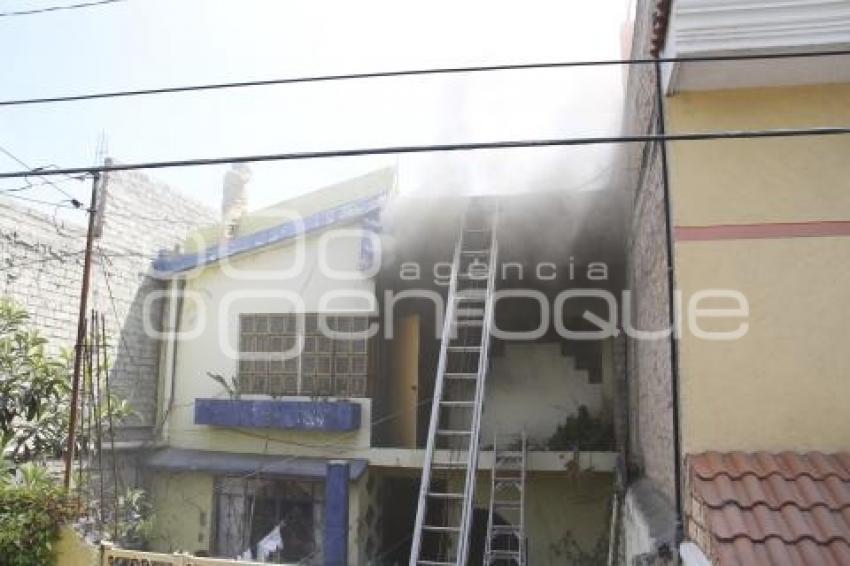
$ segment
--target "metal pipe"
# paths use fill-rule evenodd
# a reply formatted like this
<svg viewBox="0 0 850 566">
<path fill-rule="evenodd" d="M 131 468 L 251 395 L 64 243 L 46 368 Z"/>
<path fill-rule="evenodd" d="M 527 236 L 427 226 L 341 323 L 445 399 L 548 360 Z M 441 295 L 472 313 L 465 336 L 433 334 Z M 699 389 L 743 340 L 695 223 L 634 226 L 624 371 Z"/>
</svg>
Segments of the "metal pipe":
<svg viewBox="0 0 850 566">
<path fill-rule="evenodd" d="M 75 347 L 75 354 L 72 384 L 68 439 L 66 448 L 64 478 L 64 490 L 69 491 L 76 438 L 77 409 L 80 387 L 81 367 L 86 336 L 86 319 L 87 303 L 89 293 L 95 218 L 97 207 L 97 194 L 100 175 L 97 171 L 93 174 L 88 226 L 87 230 L 83 272 L 78 317 L 78 326 Z"/>
</svg>

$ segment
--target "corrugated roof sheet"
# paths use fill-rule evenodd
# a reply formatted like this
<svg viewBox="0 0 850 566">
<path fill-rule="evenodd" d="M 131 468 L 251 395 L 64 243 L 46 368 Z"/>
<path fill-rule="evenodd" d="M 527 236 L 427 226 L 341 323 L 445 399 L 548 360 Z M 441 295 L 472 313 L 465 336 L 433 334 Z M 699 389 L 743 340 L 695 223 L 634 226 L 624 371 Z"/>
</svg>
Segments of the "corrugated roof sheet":
<svg viewBox="0 0 850 566">
<path fill-rule="evenodd" d="M 752 565 L 837 566 L 850 564 L 850 453 L 825 454 L 820 452 L 800 453 L 728 453 L 708 452 L 688 457 L 690 501 L 689 499 L 688 527 L 689 536 L 700 545 L 705 553 L 718 565 Z"/>
</svg>

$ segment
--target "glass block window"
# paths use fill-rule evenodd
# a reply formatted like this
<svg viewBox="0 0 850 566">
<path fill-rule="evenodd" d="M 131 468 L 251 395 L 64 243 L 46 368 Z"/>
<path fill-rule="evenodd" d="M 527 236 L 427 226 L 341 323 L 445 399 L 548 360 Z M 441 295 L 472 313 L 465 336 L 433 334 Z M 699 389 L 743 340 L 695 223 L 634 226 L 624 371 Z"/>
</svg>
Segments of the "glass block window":
<svg viewBox="0 0 850 566">
<path fill-rule="evenodd" d="M 239 354 L 239 392 L 267 394 L 274 396 L 295 395 L 356 397 L 366 396 L 368 369 L 368 340 L 364 338 L 338 335 L 336 333 L 364 332 L 368 327 L 368 317 L 355 315 L 321 315 L 325 324 L 320 324 L 319 315 L 310 313 L 304 315 L 292 314 L 244 314 L 240 316 Z M 300 353 L 282 359 L 281 353 L 293 351 L 299 342 L 303 345 Z"/>
</svg>

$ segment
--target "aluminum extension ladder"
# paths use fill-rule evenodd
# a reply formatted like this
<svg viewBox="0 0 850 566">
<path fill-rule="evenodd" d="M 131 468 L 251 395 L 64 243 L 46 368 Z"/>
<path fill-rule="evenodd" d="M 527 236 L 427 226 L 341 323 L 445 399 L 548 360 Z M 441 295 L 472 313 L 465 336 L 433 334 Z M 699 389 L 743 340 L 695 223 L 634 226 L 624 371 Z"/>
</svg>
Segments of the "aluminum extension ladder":
<svg viewBox="0 0 850 566">
<path fill-rule="evenodd" d="M 497 260 L 496 215 L 493 211 L 468 209 L 465 215 L 460 240 L 455 248 L 432 405 L 431 416 L 411 549 L 409 566 L 463 566 L 467 560 L 473 512 L 474 489 L 478 462 L 480 424 L 488 366 L 489 336 L 493 313 L 493 298 Z"/>
<path fill-rule="evenodd" d="M 498 438 L 494 438 L 494 460 L 491 472 L 491 481 L 490 500 L 484 560 L 484 566 L 526 566 L 527 556 L 525 526 L 525 492 L 527 461 L 527 439 L 524 430 L 513 446 L 509 445 L 500 449 Z M 508 524 L 494 524 L 496 514 Z"/>
</svg>

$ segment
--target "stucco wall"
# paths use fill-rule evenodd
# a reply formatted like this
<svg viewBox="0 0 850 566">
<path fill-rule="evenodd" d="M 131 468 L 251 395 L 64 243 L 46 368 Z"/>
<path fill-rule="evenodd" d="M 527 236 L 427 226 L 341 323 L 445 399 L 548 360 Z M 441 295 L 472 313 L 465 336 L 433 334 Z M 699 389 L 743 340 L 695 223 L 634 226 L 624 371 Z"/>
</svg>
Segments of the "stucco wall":
<svg viewBox="0 0 850 566">
<path fill-rule="evenodd" d="M 150 544 L 152 550 L 163 552 L 187 551 L 194 552 L 199 550 L 210 551 L 212 547 L 213 503 L 213 476 L 201 473 L 157 473 L 152 475 L 150 482 L 151 501 L 154 509 L 154 532 Z"/>
<path fill-rule="evenodd" d="M 671 185 L 674 192 L 674 218 L 676 226 L 689 226 L 767 222 L 793 222 L 827 220 L 846 220 L 850 218 L 850 140 L 847 136 L 811 136 L 811 137 L 693 142 L 674 142 L 670 144 Z M 668 99 L 667 113 L 670 131 L 695 131 L 846 126 L 850 121 L 850 84 L 750 89 L 678 94 Z"/>
<path fill-rule="evenodd" d="M 566 563 L 566 558 L 555 551 L 559 542 L 568 532 L 585 552 L 590 552 L 600 536 L 605 536 L 609 527 L 610 497 L 612 493 L 613 478 L 611 474 L 589 472 L 577 474 L 563 473 L 530 473 L 527 479 L 525 496 L 526 500 L 525 514 L 529 564 L 545 566 L 559 566 Z M 475 495 L 476 508 L 489 509 L 490 485 L 490 473 L 479 473 Z"/>
<path fill-rule="evenodd" d="M 60 536 L 54 547 L 56 562 L 56 566 L 97 566 L 99 563 L 100 552 L 98 548 L 85 542 L 70 526 L 63 526 L 60 531 Z"/>
<path fill-rule="evenodd" d="M 678 284 L 686 296 L 701 288 L 727 288 L 741 290 L 749 300 L 749 334 L 734 342 L 708 342 L 686 333 L 681 345 L 684 451 L 718 450 L 846 450 L 850 443 L 850 384 L 847 380 L 850 352 L 842 346 L 850 304 L 846 286 L 850 272 L 850 236 L 796 237 L 776 235 L 763 239 L 718 239 L 709 233 L 702 241 L 677 241 Z M 677 227 L 850 221 L 850 138 L 830 137 L 673 144 L 671 166 Z M 841 125 L 850 123 L 850 84 L 682 94 L 669 99 L 669 122 L 674 130 L 743 129 Z M 705 326 L 726 331 L 738 323 L 729 321 Z"/>
<path fill-rule="evenodd" d="M 575 358 L 562 355 L 560 343 L 506 343 L 503 355 L 492 358 L 491 370 L 488 375 L 482 420 L 481 440 L 484 445 L 490 445 L 496 432 L 514 435 L 525 429 L 530 442 L 543 447 L 559 425 L 563 423 L 567 416 L 576 413 L 580 405 L 585 405 L 594 417 L 603 413 L 610 417 L 610 396 L 606 400 L 603 392 L 612 379 L 610 348 L 603 348 L 603 356 L 610 363 L 603 363 L 603 383 L 596 384 L 588 383 L 588 371 L 575 368 Z"/>
<path fill-rule="evenodd" d="M 162 552 L 188 551 L 193 553 L 199 550 L 213 552 L 215 548 L 214 533 L 215 517 L 215 476 L 204 473 L 166 473 L 158 472 L 152 474 L 150 480 L 152 501 L 155 513 L 154 532 L 151 542 L 151 550 Z M 370 549 L 379 547 L 379 519 L 381 511 L 377 498 L 380 488 L 379 477 L 371 478 L 368 472 L 350 484 L 349 501 L 349 558 L 351 564 L 366 564 Z M 366 545 L 371 536 L 373 546 Z M 68 566 L 78 566 L 75 562 Z"/>
<path fill-rule="evenodd" d="M 212 371 L 229 379 L 237 374 L 239 313 L 277 313 L 301 311 L 280 295 L 281 291 L 293 292 L 303 300 L 303 312 L 319 312 L 322 295 L 335 290 L 356 291 L 374 296 L 374 282 L 364 276 L 354 280 L 339 280 L 324 274 L 317 264 L 318 237 L 306 238 L 304 254 L 305 266 L 290 278 L 272 277 L 273 272 L 291 267 L 296 249 L 291 245 L 281 245 L 236 259 L 226 267 L 214 264 L 188 277 L 180 329 L 188 335 L 178 340 L 176 348 L 176 366 L 173 403 L 168 411 L 167 436 L 170 445 L 185 448 L 278 454 L 340 455 L 348 448 L 368 448 L 370 441 L 371 404 L 369 399 L 355 399 L 361 406 L 361 428 L 354 433 L 331 434 L 316 432 L 261 430 L 249 431 L 194 425 L 194 399 L 226 396 L 224 389 L 205 374 Z M 357 275 L 360 239 L 351 236 L 335 239 L 327 245 L 330 266 Z M 363 299 L 351 298 L 335 300 L 321 312 L 355 311 L 371 312 Z M 170 359 L 163 366 L 163 382 L 170 392 Z M 271 398 L 264 395 L 245 395 L 244 398 Z M 166 394 L 164 401 L 163 413 L 167 412 L 168 398 Z"/>
</svg>

